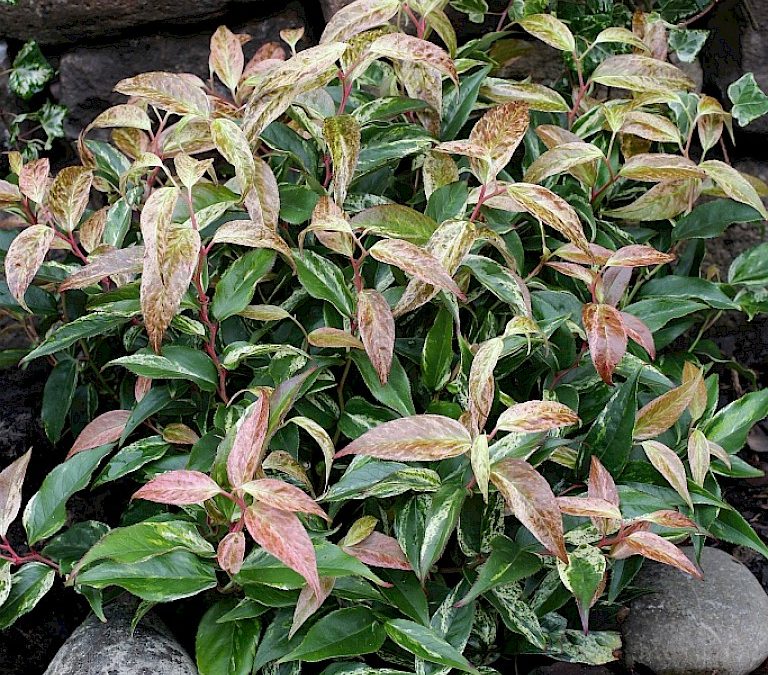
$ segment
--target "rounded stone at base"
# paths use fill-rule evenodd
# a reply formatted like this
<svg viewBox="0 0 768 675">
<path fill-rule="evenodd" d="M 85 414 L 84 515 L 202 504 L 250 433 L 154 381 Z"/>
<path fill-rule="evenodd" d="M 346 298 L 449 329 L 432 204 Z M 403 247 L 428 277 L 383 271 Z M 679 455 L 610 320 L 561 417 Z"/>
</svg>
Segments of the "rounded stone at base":
<svg viewBox="0 0 768 675">
<path fill-rule="evenodd" d="M 642 664 L 660 675 L 745 675 L 756 669 L 768 656 L 768 597 L 760 584 L 748 569 L 724 551 L 705 547 L 701 562 L 705 580 L 696 580 L 671 567 L 655 563 L 646 563 L 633 585 L 655 591 L 632 601 L 629 615 L 622 626 L 625 661 L 630 668 Z M 683 552 L 693 559 L 693 550 L 687 546 Z"/>
<path fill-rule="evenodd" d="M 197 670 L 192 660 L 161 621 L 150 614 L 141 619 L 132 637 L 130 627 L 136 604 L 130 601 L 115 602 L 104 610 L 109 622 L 103 624 L 94 616 L 89 617 L 70 637 L 57 653 L 44 675 L 197 675 Z"/>
</svg>

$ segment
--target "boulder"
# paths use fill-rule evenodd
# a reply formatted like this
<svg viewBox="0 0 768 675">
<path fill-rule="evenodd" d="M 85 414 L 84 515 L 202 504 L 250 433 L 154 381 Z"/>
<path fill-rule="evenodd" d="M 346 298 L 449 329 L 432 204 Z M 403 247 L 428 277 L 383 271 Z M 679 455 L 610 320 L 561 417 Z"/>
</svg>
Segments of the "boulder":
<svg viewBox="0 0 768 675">
<path fill-rule="evenodd" d="M 112 88 L 122 79 L 149 71 L 189 72 L 208 79 L 208 59 L 212 27 L 188 34 L 180 35 L 159 34 L 122 39 L 105 45 L 79 47 L 62 55 L 60 70 L 60 101 L 70 110 L 65 129 L 72 138 L 100 112 L 111 105 L 126 101 L 125 96 L 115 93 Z M 260 20 L 232 24 L 228 26 L 232 31 L 250 34 L 253 39 L 243 47 L 248 60 L 265 41 L 280 41 L 279 33 L 282 29 L 308 25 L 307 19 L 300 2 L 288 2 L 279 14 Z M 310 41 L 312 33 L 309 29 L 298 48 L 305 48 Z"/>
<path fill-rule="evenodd" d="M 671 567 L 654 563 L 645 565 L 633 584 L 654 591 L 631 602 L 629 615 L 622 626 L 625 660 L 630 669 L 642 664 L 660 675 L 745 675 L 756 669 L 768 656 L 768 596 L 750 571 L 726 552 L 712 548 L 705 548 L 702 555 L 703 580 L 696 580 Z M 689 557 L 693 556 L 692 547 L 682 549 Z"/>
<path fill-rule="evenodd" d="M 263 0 L 20 0 L 14 5 L 0 4 L 0 37 L 19 39 L 34 39 L 43 44 L 74 44 L 86 39 L 115 35 L 130 28 L 162 23 L 187 24 L 222 15 L 228 11 L 251 12 L 261 12 L 272 7 Z"/>
<path fill-rule="evenodd" d="M 711 34 L 702 53 L 703 64 L 706 82 L 719 91 L 720 98 L 727 102 L 727 87 L 746 72 L 753 72 L 757 82 L 764 91 L 768 91 L 768 59 L 766 59 L 766 45 L 768 41 L 768 0 L 724 0 L 715 4 L 715 9 L 707 16 L 703 25 L 699 26 L 710 30 Z M 747 128 L 748 132 L 764 134 L 768 133 L 768 117 L 762 117 L 752 122 Z"/>
<path fill-rule="evenodd" d="M 135 611 L 136 603 L 132 601 L 118 601 L 104 609 L 109 622 L 103 624 L 94 616 L 89 617 L 71 636 L 60 649 L 43 675 L 197 675 L 197 670 L 192 660 L 171 634 L 167 627 L 150 612 L 139 623 L 131 635 L 131 620 Z"/>
</svg>

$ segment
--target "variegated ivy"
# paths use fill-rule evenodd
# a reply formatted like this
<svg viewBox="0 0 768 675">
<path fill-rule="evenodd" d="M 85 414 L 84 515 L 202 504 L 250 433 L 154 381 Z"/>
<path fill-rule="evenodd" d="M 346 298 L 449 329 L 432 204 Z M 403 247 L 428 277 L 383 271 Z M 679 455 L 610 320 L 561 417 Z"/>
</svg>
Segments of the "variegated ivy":
<svg viewBox="0 0 768 675">
<path fill-rule="evenodd" d="M 300 32 L 285 33 L 292 55 L 278 44 L 265 44 L 248 63 L 242 49 L 248 38 L 221 27 L 211 39 L 210 80 L 178 73 L 148 72 L 116 84 L 127 100 L 99 115 L 79 138 L 80 163 L 50 177 L 49 162 L 11 155 L 12 174 L 0 183 L 0 204 L 19 228 L 2 240 L 7 278 L 1 306 L 24 323 L 35 344 L 3 361 L 47 358 L 52 367 L 41 409 L 46 433 L 71 448 L 22 512 L 29 553 L 5 537 L 19 510 L 28 453 L 0 473 L 0 627 L 32 608 L 58 573 L 100 613 L 105 589 L 125 589 L 151 606 L 219 588 L 197 631 L 197 661 L 201 673 L 298 672 L 302 662 L 330 662 L 328 674 L 373 672 L 383 664 L 415 673 L 496 672 L 512 654 L 535 653 L 598 664 L 612 660 L 620 644 L 617 632 L 587 632 L 590 607 L 620 603 L 644 557 L 701 575 L 677 545 L 690 537 L 699 552 L 706 535 L 768 551 L 743 518 L 722 501 L 718 476 L 747 477 L 756 472 L 737 456 L 751 426 L 768 413 L 768 392 L 754 391 L 719 410 L 717 356 L 701 337 L 723 311 L 740 309 L 752 316 L 765 308 L 766 244 L 739 257 L 727 273 L 700 271 L 705 242 L 733 223 L 765 219 L 765 184 L 730 167 L 724 148 L 732 116 L 666 59 L 666 26 L 652 15 L 585 37 L 551 14 L 522 14 L 514 2 L 505 29 L 458 47 L 443 1 L 358 0 L 336 13 L 316 46 L 294 53 Z M 499 78 L 499 68 L 522 31 L 565 53 L 573 79 L 554 88 Z M 117 479 L 135 484 L 123 523 L 67 523 L 66 499 L 88 486 L 106 491 Z M 109 130 L 111 141 L 95 140 L 94 130 Z"/>
</svg>

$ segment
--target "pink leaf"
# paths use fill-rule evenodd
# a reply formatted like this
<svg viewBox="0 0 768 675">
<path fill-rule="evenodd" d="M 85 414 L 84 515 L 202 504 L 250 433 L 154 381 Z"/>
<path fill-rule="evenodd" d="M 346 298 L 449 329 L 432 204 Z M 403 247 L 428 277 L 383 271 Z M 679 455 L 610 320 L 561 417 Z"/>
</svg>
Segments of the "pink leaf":
<svg viewBox="0 0 768 675">
<path fill-rule="evenodd" d="M 318 574 L 315 551 L 311 541 L 301 522 L 295 514 L 277 509 L 262 503 L 256 503 L 246 510 L 244 515 L 246 527 L 255 541 L 269 553 L 306 579 L 311 588 L 318 597 L 323 593 Z"/>
<path fill-rule="evenodd" d="M 335 584 L 335 578 L 331 577 L 320 577 L 321 593 L 318 597 L 313 588 L 309 585 L 302 588 L 297 601 L 293 617 L 292 625 L 288 635 L 289 640 L 306 621 L 311 616 L 319 609 L 330 594 Z"/>
<path fill-rule="evenodd" d="M 468 451 L 471 446 L 471 439 L 467 430 L 456 420 L 438 415 L 426 414 L 407 417 L 386 422 L 365 433 L 336 454 L 336 458 L 348 455 L 365 455 L 383 459 L 411 461 L 433 461 L 457 456 Z"/>
<path fill-rule="evenodd" d="M 369 536 L 355 545 L 342 547 L 345 552 L 357 558 L 365 564 L 377 567 L 412 571 L 412 567 L 405 556 L 397 540 L 379 532 L 372 532 Z"/>
<path fill-rule="evenodd" d="M 316 502 L 299 488 L 280 480 L 269 478 L 264 478 L 241 484 L 240 489 L 254 497 L 257 501 L 277 509 L 285 511 L 307 513 L 317 515 L 327 520 L 331 519 Z"/>
<path fill-rule="evenodd" d="M 360 290 L 358 297 L 358 310 L 357 315 L 360 335 L 369 358 L 377 373 L 382 384 L 387 383 L 393 357 L 395 341 L 395 324 L 391 308 L 383 295 L 377 291 L 370 289 Z"/>
<path fill-rule="evenodd" d="M 685 556 L 683 552 L 669 541 L 654 533 L 647 531 L 638 531 L 630 534 L 612 548 L 611 556 L 616 559 L 623 559 L 638 554 L 649 559 L 665 564 L 673 566 L 690 575 L 700 579 L 703 577 L 701 570 Z"/>
<path fill-rule="evenodd" d="M 174 505 L 200 504 L 206 500 L 222 492 L 217 483 L 203 472 L 187 470 L 173 470 L 157 476 L 133 494 L 132 499 L 142 499 L 155 502 Z"/>
<path fill-rule="evenodd" d="M 651 358 L 655 360 L 655 346 L 653 336 L 647 325 L 641 320 L 633 315 L 626 312 L 620 312 L 621 318 L 625 328 L 627 336 L 644 348 Z"/>
<path fill-rule="evenodd" d="M 100 415 L 87 425 L 81 432 L 67 455 L 68 458 L 80 452 L 118 441 L 124 430 L 131 413 L 127 410 L 114 410 Z"/>
<path fill-rule="evenodd" d="M 17 459 L 0 473 L 0 536 L 4 537 L 7 533 L 9 527 L 18 514 L 22 498 L 21 491 L 26 472 L 31 456 L 31 449 Z"/>
<path fill-rule="evenodd" d="M 269 418 L 269 400 L 263 391 L 258 400 L 251 404 L 237 423 L 237 429 L 234 441 L 227 460 L 227 474 L 232 487 L 238 487 L 252 479 L 262 460 Z"/>
<path fill-rule="evenodd" d="M 245 535 L 241 532 L 229 532 L 221 541 L 218 546 L 217 553 L 217 559 L 219 564 L 223 570 L 232 575 L 237 574 L 241 568 L 243 563 L 245 551 Z"/>
</svg>

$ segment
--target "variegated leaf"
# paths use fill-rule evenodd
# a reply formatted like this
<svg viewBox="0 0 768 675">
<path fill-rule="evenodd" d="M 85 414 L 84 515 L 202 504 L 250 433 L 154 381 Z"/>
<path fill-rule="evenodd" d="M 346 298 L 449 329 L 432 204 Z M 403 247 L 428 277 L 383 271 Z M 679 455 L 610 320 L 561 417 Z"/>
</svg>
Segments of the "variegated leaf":
<svg viewBox="0 0 768 675">
<path fill-rule="evenodd" d="M 115 410 L 101 414 L 84 427 L 76 439 L 67 455 L 68 458 L 80 452 L 115 442 L 119 440 L 130 416 L 130 410 Z"/>
<path fill-rule="evenodd" d="M 212 121 L 210 129 L 212 139 L 217 149 L 228 162 L 234 166 L 241 185 L 243 198 L 254 188 L 256 177 L 256 170 L 254 158 L 245 135 L 239 126 L 229 119 L 220 118 Z"/>
<path fill-rule="evenodd" d="M 21 231 L 13 240 L 7 251 L 4 262 L 5 276 L 8 287 L 11 294 L 21 307 L 30 312 L 25 300 L 26 291 L 36 275 L 54 239 L 54 230 L 50 227 L 42 225 L 32 225 Z"/>
<path fill-rule="evenodd" d="M 490 475 L 490 458 L 489 453 L 488 438 L 486 434 L 479 434 L 474 440 L 470 452 L 470 458 L 472 470 L 475 480 L 485 502 L 488 502 Z"/>
<path fill-rule="evenodd" d="M 708 396 L 707 388 L 701 371 L 695 364 L 690 361 L 686 361 L 683 366 L 682 379 L 682 383 L 686 383 L 693 379 L 698 377 L 698 384 L 695 390 L 689 406 L 689 412 L 693 422 L 699 419 L 705 411 L 707 406 Z"/>
<path fill-rule="evenodd" d="M 648 353 L 651 359 L 655 359 L 656 354 L 655 349 L 655 345 L 652 333 L 646 324 L 638 318 L 626 312 L 620 312 L 621 319 L 628 337 L 644 348 Z"/>
<path fill-rule="evenodd" d="M 288 633 L 289 641 L 304 623 L 320 608 L 332 591 L 335 583 L 335 577 L 320 577 L 320 595 L 317 595 L 315 589 L 308 585 L 303 588 L 300 593 L 295 606 L 292 625 Z"/>
<path fill-rule="evenodd" d="M 693 506 L 687 485 L 687 480 L 684 465 L 678 455 L 666 445 L 656 441 L 645 441 L 641 444 L 650 462 L 685 501 L 692 510 Z"/>
<path fill-rule="evenodd" d="M 178 505 L 201 504 L 205 501 L 221 493 L 221 488 L 207 475 L 199 471 L 183 470 L 174 470 L 156 476 L 134 493 L 132 499 L 141 499 L 165 504 Z"/>
<path fill-rule="evenodd" d="M 405 240 L 397 239 L 384 239 L 373 245 L 368 252 L 375 259 L 381 262 L 398 267 L 413 277 L 434 287 L 451 292 L 463 300 L 464 294 L 438 259 L 426 249 Z"/>
<path fill-rule="evenodd" d="M 699 579 L 703 576 L 701 570 L 685 556 L 683 552 L 669 541 L 654 533 L 646 531 L 638 531 L 630 534 L 619 543 L 615 545 L 611 551 L 611 556 L 615 559 L 623 559 L 635 555 L 640 555 L 649 559 L 678 568 L 685 573 Z"/>
<path fill-rule="evenodd" d="M 366 564 L 371 566 L 392 569 L 398 569 L 412 572 L 412 568 L 396 539 L 378 532 L 372 532 L 368 537 L 355 544 L 342 546 L 343 550 Z"/>
<path fill-rule="evenodd" d="M 495 381 L 493 372 L 503 351 L 504 344 L 502 339 L 497 337 L 484 342 L 477 351 L 472 362 L 468 381 L 469 413 L 473 434 L 481 431 L 484 427 L 492 406 L 495 392 Z"/>
<path fill-rule="evenodd" d="M 318 504 L 309 496 L 297 487 L 283 481 L 271 478 L 263 478 L 240 484 L 239 489 L 253 497 L 258 502 L 278 510 L 311 514 L 330 520 L 328 516 Z"/>
<path fill-rule="evenodd" d="M 527 462 L 517 459 L 505 459 L 492 466 L 491 480 L 502 495 L 518 520 L 535 536 L 550 553 L 567 563 L 568 557 L 564 541 L 562 517 L 555 497 L 547 481 Z"/>
<path fill-rule="evenodd" d="M 285 241 L 271 228 L 265 225 L 257 223 L 251 220 L 235 220 L 226 222 L 217 229 L 211 240 L 210 244 L 226 243 L 253 248 L 267 248 L 275 251 L 282 255 L 292 268 L 296 269 L 291 250 Z"/>
<path fill-rule="evenodd" d="M 681 416 L 690 403 L 699 385 L 699 381 L 703 375 L 699 372 L 697 376 L 651 401 L 637 412 L 633 436 L 634 440 L 646 440 L 659 435 L 671 427 Z"/>
<path fill-rule="evenodd" d="M 569 52 L 573 52 L 576 48 L 575 39 L 569 28 L 560 20 L 550 14 L 531 14 L 522 19 L 518 20 L 518 24 L 527 32 L 550 46 L 562 51 Z"/>
<path fill-rule="evenodd" d="M 401 418 L 380 424 L 353 441 L 342 450 L 336 453 L 335 458 L 351 455 L 364 455 L 382 459 L 406 461 L 433 461 L 457 456 L 465 453 L 471 448 L 471 438 L 465 427 L 455 420 L 440 415 L 426 414 Z"/>
<path fill-rule="evenodd" d="M 500 415 L 496 425 L 498 429 L 512 432 L 529 433 L 540 432 L 572 425 L 579 423 L 579 418 L 570 408 L 561 403 L 554 401 L 543 401 L 531 400 L 511 406 Z"/>
<path fill-rule="evenodd" d="M 196 115 L 202 117 L 208 117 L 211 111 L 209 101 L 203 89 L 203 82 L 196 77 L 178 73 L 160 72 L 148 72 L 120 81 L 115 87 L 115 91 L 130 96 L 139 98 L 166 111 L 181 115 Z"/>
<path fill-rule="evenodd" d="M 639 181 L 657 183 L 670 180 L 697 179 L 702 179 L 706 177 L 706 172 L 689 159 L 681 156 L 659 153 L 655 154 L 640 154 L 630 157 L 618 173 L 623 177 Z"/>
<path fill-rule="evenodd" d="M 666 264 L 674 261 L 677 258 L 673 255 L 661 252 L 647 245 L 634 244 L 619 248 L 604 264 L 609 267 L 628 267 L 649 266 Z"/>
<path fill-rule="evenodd" d="M 693 428 L 689 436 L 687 446 L 688 461 L 690 467 L 692 480 L 702 488 L 710 467 L 710 455 L 709 442 L 701 430 Z"/>
<path fill-rule="evenodd" d="M 625 89 L 635 92 L 647 93 L 688 91 L 695 88 L 695 83 L 678 68 L 671 64 L 649 56 L 634 54 L 620 54 L 606 59 L 596 68 L 591 77 L 591 81 L 607 86 Z"/>
<path fill-rule="evenodd" d="M 211 73 L 215 73 L 231 92 L 235 91 L 243 72 L 245 63 L 241 40 L 225 26 L 219 26 L 211 38 L 209 62 L 209 69 Z"/>
<path fill-rule="evenodd" d="M 93 180 L 93 172 L 82 166 L 72 166 L 61 170 L 52 183 L 48 193 L 47 204 L 57 223 L 67 232 L 73 231 L 78 224 L 87 206 L 91 187 Z"/>
<path fill-rule="evenodd" d="M 352 115 L 339 115 L 325 118 L 323 125 L 323 134 L 329 149 L 333 166 L 333 191 L 334 201 L 339 207 L 343 207 L 346 197 L 348 187 L 352 179 L 360 151 L 361 133 L 359 124 Z"/>
<path fill-rule="evenodd" d="M 130 104 L 120 104 L 111 107 L 99 114 L 90 124 L 86 129 L 97 128 L 124 128 L 137 129 L 147 131 L 151 131 L 152 127 L 151 119 L 144 109 L 136 105 Z"/>
<path fill-rule="evenodd" d="M 375 290 L 365 289 L 358 292 L 357 318 L 360 335 L 366 351 L 371 362 L 375 369 L 382 384 L 387 384 L 394 352 L 395 338 L 395 324 L 391 309 L 387 301 L 382 294 Z"/>
<path fill-rule="evenodd" d="M 505 103 L 514 101 L 526 103 L 530 110 L 555 113 L 569 112 L 570 107 L 558 92 L 541 84 L 529 82 L 514 82 L 506 79 L 490 78 L 485 79 L 480 91 L 483 96 L 496 103 Z"/>
<path fill-rule="evenodd" d="M 556 498 L 558 505 L 562 513 L 574 516 L 595 518 L 617 520 L 621 520 L 621 514 L 618 506 L 602 498 L 594 497 L 575 497 L 564 496 Z"/>
<path fill-rule="evenodd" d="M 243 563 L 245 551 L 245 535 L 239 531 L 235 531 L 227 534 L 220 542 L 217 549 L 217 560 L 221 569 L 232 575 L 237 574 L 240 570 Z"/>
<path fill-rule="evenodd" d="M 470 133 L 469 141 L 483 149 L 486 159 L 470 158 L 470 165 L 481 183 L 485 184 L 495 179 L 498 174 L 508 163 L 524 136 L 529 124 L 528 106 L 521 102 L 509 102 L 495 107 L 485 113 L 475 125 Z"/>
<path fill-rule="evenodd" d="M 321 327 L 310 332 L 307 337 L 309 344 L 319 348 L 340 348 L 345 349 L 350 348 L 364 350 L 365 347 L 362 341 L 354 335 L 344 330 L 330 327 Z"/>
<path fill-rule="evenodd" d="M 29 162 L 22 167 L 18 179 L 20 192 L 26 197 L 38 205 L 44 202 L 48 187 L 48 181 L 50 170 L 50 163 L 47 157 Z"/>
<path fill-rule="evenodd" d="M 253 478 L 261 462 L 266 450 L 264 446 L 267 433 L 269 417 L 269 400 L 266 394 L 262 391 L 258 399 L 248 407 L 238 421 L 232 446 L 227 459 L 227 474 L 230 484 L 234 487 L 239 487 Z"/>
<path fill-rule="evenodd" d="M 556 146 L 541 155 L 530 165 L 523 178 L 526 183 L 538 183 L 554 175 L 569 172 L 585 164 L 593 163 L 603 157 L 602 151 L 594 145 L 580 141 L 575 141 Z M 592 180 L 588 185 L 595 184 Z M 594 170 L 590 173 L 594 177 Z"/>
<path fill-rule="evenodd" d="M 606 304 L 589 303 L 583 307 L 582 318 L 587 337 L 591 359 L 601 379 L 608 384 L 612 384 L 612 374 L 626 352 L 627 346 L 627 332 L 618 310 Z"/>
<path fill-rule="evenodd" d="M 699 168 L 720 187 L 727 196 L 736 201 L 747 204 L 759 212 L 763 219 L 768 219 L 768 212 L 755 188 L 741 173 L 726 163 L 719 160 L 708 160 L 701 163 Z"/>
<path fill-rule="evenodd" d="M 320 597 L 323 593 L 318 574 L 316 557 L 313 545 L 305 529 L 295 514 L 273 508 L 263 503 L 256 503 L 245 511 L 244 516 L 246 528 L 256 542 L 269 553 L 306 579 L 315 594 Z"/>
<path fill-rule="evenodd" d="M 301 416 L 296 416 L 288 420 L 289 423 L 293 423 L 306 431 L 316 442 L 320 448 L 323 455 L 325 466 L 325 483 L 324 488 L 327 488 L 330 477 L 335 451 L 334 443 L 327 431 L 321 427 L 318 423 L 311 419 Z"/>
<path fill-rule="evenodd" d="M 31 449 L 0 472 L 0 537 L 5 538 L 10 526 L 17 516 L 22 502 L 22 488 L 28 465 L 31 458 Z"/>
<path fill-rule="evenodd" d="M 527 212 L 559 232 L 572 243 L 586 251 L 588 250 L 588 242 L 585 236 L 576 211 L 563 199 L 545 187 L 528 183 L 515 183 L 507 188 L 509 195 L 523 206 Z"/>
<path fill-rule="evenodd" d="M 439 71 L 452 80 L 458 87 L 459 83 L 455 66 L 449 54 L 435 44 L 419 38 L 402 33 L 391 33 L 377 38 L 369 47 L 371 53 L 398 61 L 412 62 L 427 65 Z"/>
<path fill-rule="evenodd" d="M 358 34 L 386 23 L 396 15 L 400 9 L 400 0 L 357 0 L 340 8 L 329 20 L 320 39 L 321 44 L 332 42 L 344 42 Z"/>
<path fill-rule="evenodd" d="M 59 293 L 68 290 L 85 288 L 96 284 L 104 278 L 116 275 L 137 274 L 141 272 L 143 267 L 144 246 L 132 246 L 124 249 L 117 249 L 92 257 L 91 262 L 69 275 L 59 286 Z"/>
</svg>

